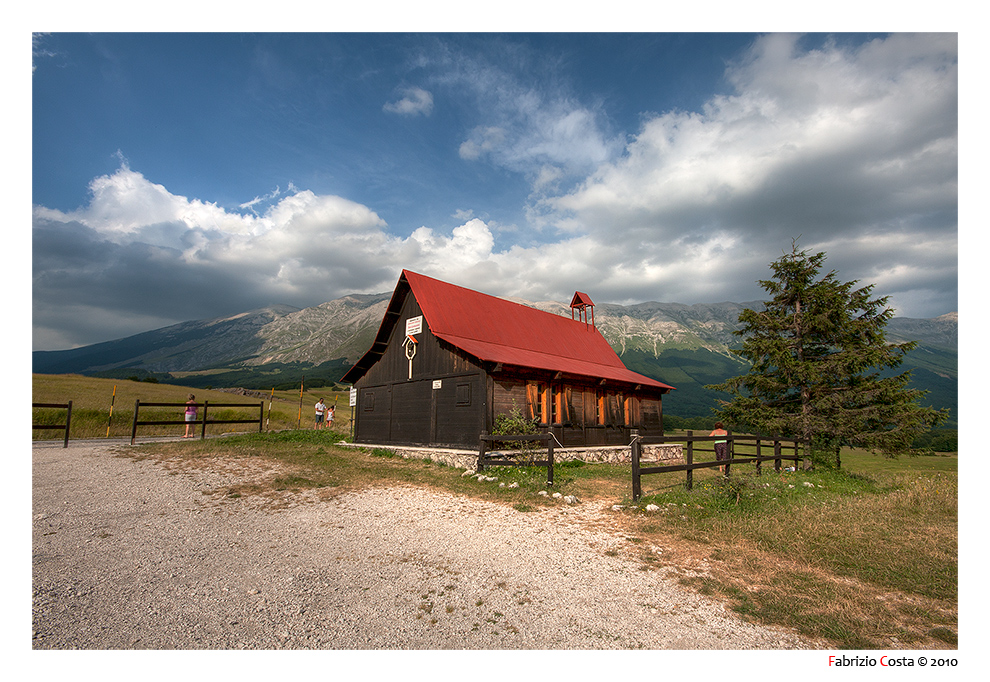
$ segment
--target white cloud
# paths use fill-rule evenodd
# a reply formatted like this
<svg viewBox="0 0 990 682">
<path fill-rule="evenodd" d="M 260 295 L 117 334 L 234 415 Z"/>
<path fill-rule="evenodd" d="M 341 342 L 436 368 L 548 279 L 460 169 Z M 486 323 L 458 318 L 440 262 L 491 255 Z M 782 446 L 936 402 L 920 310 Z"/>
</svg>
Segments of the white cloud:
<svg viewBox="0 0 990 682">
<path fill-rule="evenodd" d="M 258 216 L 230 212 L 216 205 L 172 194 L 126 167 L 92 181 L 90 203 L 69 213 L 36 206 L 34 212 L 34 304 L 37 347 L 63 347 L 68 337 L 59 331 L 59 320 L 76 319 L 80 310 L 99 307 L 100 315 L 87 314 L 88 319 L 101 319 L 98 329 L 76 323 L 81 335 L 72 345 L 105 340 L 106 328 L 133 334 L 136 319 L 147 327 L 152 319 L 162 326 L 179 321 L 239 312 L 273 303 L 309 306 L 352 292 L 375 293 L 391 289 L 402 267 L 454 278 L 491 258 L 495 239 L 485 222 L 473 217 L 446 235 L 424 226 L 405 239 L 391 235 L 384 220 L 367 207 L 341 197 L 302 191 L 283 197 Z"/>
<path fill-rule="evenodd" d="M 436 60 L 443 70 L 436 82 L 455 91 L 477 111 L 477 124 L 471 127 L 458 149 L 461 158 L 470 161 L 483 161 L 525 175 L 538 191 L 546 177 L 540 173 L 546 167 L 555 167 L 560 177 L 584 177 L 596 167 L 622 151 L 622 137 L 609 133 L 606 115 L 598 104 L 577 101 L 555 75 L 542 71 L 553 67 L 545 63 L 545 55 L 537 57 L 500 45 L 505 62 L 499 66 L 474 55 L 445 53 Z M 535 72 L 539 72 L 540 90 L 530 84 Z"/>
<path fill-rule="evenodd" d="M 188 228 L 215 229 L 234 234 L 250 234 L 258 224 L 254 217 L 230 213 L 215 204 L 171 194 L 164 186 L 150 182 L 140 173 L 133 171 L 124 163 L 114 174 L 96 178 L 89 185 L 91 196 L 89 204 L 74 211 L 64 212 L 39 206 L 34 207 L 35 218 L 59 222 L 75 221 L 94 229 L 107 238 L 117 241 L 135 235 L 153 224 L 180 224 Z"/>
<path fill-rule="evenodd" d="M 485 154 L 494 153 L 505 145 L 507 137 L 506 131 L 498 126 L 476 127 L 471 133 L 470 137 L 459 146 L 459 156 L 466 160 L 476 160 Z"/>
<path fill-rule="evenodd" d="M 433 97 L 429 91 L 416 87 L 410 87 L 402 91 L 403 96 L 399 100 L 386 103 L 383 108 L 385 112 L 395 113 L 403 115 L 421 115 L 428 116 L 432 113 L 434 104 Z"/>
<path fill-rule="evenodd" d="M 527 224 L 506 229 L 463 208 L 452 213 L 461 224 L 449 232 L 425 225 L 402 239 L 372 208 L 344 198 L 290 188 L 243 203 L 248 215 L 206 201 L 175 195 L 126 167 L 91 182 L 91 201 L 74 211 L 63 212 L 39 206 L 34 208 L 34 291 L 36 326 L 57 335 L 59 314 L 69 318 L 84 306 L 100 307 L 105 328 L 130 330 L 127 320 L 139 313 L 168 323 L 244 311 L 270 303 L 313 305 L 347 293 L 389 291 L 402 267 L 498 295 L 564 300 L 580 288 L 599 302 L 756 300 L 763 293 L 756 283 L 796 236 L 804 249 L 825 251 L 842 278 L 877 284 L 876 295 L 890 295 L 900 315 L 933 316 L 954 309 L 957 272 L 957 96 L 955 36 L 893 36 L 852 48 L 829 43 L 806 52 L 794 36 L 766 36 L 725 74 L 735 91 L 713 98 L 698 112 L 674 111 L 650 117 L 630 140 L 606 134 L 599 112 L 560 96 L 542 95 L 493 70 L 463 68 L 449 85 L 470 86 L 483 116 L 459 147 L 462 159 L 488 162 L 524 175 L 532 185 Z M 412 114 L 428 100 L 410 90 L 395 104 L 394 112 Z M 496 236 L 510 231 L 521 239 L 512 247 L 499 246 Z M 104 338 L 78 338 L 74 343 L 90 343 Z"/>
<path fill-rule="evenodd" d="M 894 36 L 850 49 L 828 42 L 819 49 L 803 52 L 795 36 L 772 35 L 757 40 L 752 50 L 726 72 L 736 92 L 712 98 L 701 112 L 670 112 L 649 118 L 618 159 L 601 165 L 576 190 L 548 197 L 532 208 L 541 220 L 570 234 L 590 236 L 601 243 L 622 242 L 630 253 L 647 253 L 657 272 L 680 272 L 686 279 L 675 281 L 664 275 L 642 275 L 643 282 L 654 282 L 659 299 L 679 295 L 690 302 L 709 300 L 720 291 L 738 291 L 737 298 L 761 295 L 753 281 L 766 275 L 766 266 L 799 237 L 801 247 L 828 252 L 830 265 L 847 278 L 876 282 L 878 294 L 891 293 L 893 302 L 922 300 L 913 290 L 941 289 L 945 306 L 955 306 L 958 177 L 956 42 L 953 35 Z"/>
<path fill-rule="evenodd" d="M 719 229 L 770 235 L 837 230 L 857 232 L 879 220 L 914 210 L 951 209 L 955 206 L 957 154 L 955 112 L 957 93 L 954 40 L 942 36 L 907 38 L 897 36 L 852 50 L 831 45 L 806 53 L 798 52 L 795 37 L 775 35 L 759 39 L 750 53 L 727 73 L 738 92 L 713 98 L 702 112 L 671 112 L 647 120 L 619 160 L 601 165 L 576 191 L 555 198 L 551 205 L 574 218 L 573 229 L 627 233 L 646 228 L 659 239 L 677 239 L 688 233 L 710 234 Z"/>
</svg>

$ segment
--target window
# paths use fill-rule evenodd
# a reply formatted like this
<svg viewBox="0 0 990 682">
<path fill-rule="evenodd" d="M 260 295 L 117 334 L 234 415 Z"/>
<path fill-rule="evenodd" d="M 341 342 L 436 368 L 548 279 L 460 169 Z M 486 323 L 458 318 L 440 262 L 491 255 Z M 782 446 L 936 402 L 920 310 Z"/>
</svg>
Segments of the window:
<svg viewBox="0 0 990 682">
<path fill-rule="evenodd" d="M 526 387 L 527 409 L 528 417 L 540 424 L 547 424 L 547 417 L 551 417 L 551 408 L 550 393 L 548 385 L 544 383 L 534 382 L 529 382 Z"/>
<path fill-rule="evenodd" d="M 636 398 L 629 396 L 620 396 L 620 401 L 623 406 L 623 423 L 627 426 L 638 426 L 638 421 L 636 413 Z"/>
</svg>

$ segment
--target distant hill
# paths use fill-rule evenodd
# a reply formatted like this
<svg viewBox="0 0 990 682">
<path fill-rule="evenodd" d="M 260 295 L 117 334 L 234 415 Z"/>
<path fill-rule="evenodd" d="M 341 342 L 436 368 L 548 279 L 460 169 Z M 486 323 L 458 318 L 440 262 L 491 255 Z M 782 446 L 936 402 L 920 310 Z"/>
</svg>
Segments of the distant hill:
<svg viewBox="0 0 990 682">
<path fill-rule="evenodd" d="M 33 354 L 34 373 L 73 373 L 124 378 L 133 376 L 194 386 L 236 386 L 261 389 L 298 386 L 304 375 L 310 388 L 336 382 L 372 344 L 391 293 L 372 295 L 350 295 L 302 310 L 286 306 L 273 306 L 224 318 L 187 322 L 117 340 L 65 351 L 38 351 Z M 627 306 L 604 304 L 595 307 L 595 323 L 629 368 L 677 387 L 664 401 L 665 413 L 687 417 L 708 415 L 718 396 L 703 387 L 746 372 L 747 364 L 729 350 L 740 342 L 732 332 L 739 328 L 738 317 L 745 308 L 761 308 L 760 302 L 683 305 L 675 303 L 650 302 Z M 933 319 L 893 318 L 887 326 L 888 338 L 894 342 L 918 341 L 918 348 L 907 355 L 901 369 L 912 369 L 914 387 L 929 391 L 926 404 L 951 408 L 955 422 L 958 375 L 957 361 L 958 321 L 956 312 Z M 569 306 L 559 302 L 514 301 L 560 315 L 570 316 Z"/>
</svg>

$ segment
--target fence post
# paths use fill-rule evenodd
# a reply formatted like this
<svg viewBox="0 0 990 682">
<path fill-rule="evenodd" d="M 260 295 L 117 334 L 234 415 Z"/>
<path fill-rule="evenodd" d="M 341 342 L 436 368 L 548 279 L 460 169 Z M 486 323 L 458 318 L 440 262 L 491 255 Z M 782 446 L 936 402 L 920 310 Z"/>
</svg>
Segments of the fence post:
<svg viewBox="0 0 990 682">
<path fill-rule="evenodd" d="M 202 416 L 201 440 L 205 440 L 208 406 L 209 400 L 204 401 Z"/>
<path fill-rule="evenodd" d="M 482 432 L 480 440 L 478 461 L 476 467 L 476 471 L 479 472 L 483 471 L 484 467 L 484 459 L 487 448 L 486 436 L 489 434 L 486 432 Z"/>
<path fill-rule="evenodd" d="M 547 484 L 552 487 L 554 483 L 554 448 L 553 443 L 554 439 L 552 434 L 548 434 L 547 444 L 548 450 L 548 477 Z"/>
<path fill-rule="evenodd" d="M 130 443 L 133 447 L 136 437 L 136 434 L 138 417 L 140 401 L 139 397 L 135 402 L 134 414 L 133 419 L 132 427 L 132 431 Z"/>
<path fill-rule="evenodd" d="M 687 441 L 686 464 L 690 467 L 693 463 L 693 430 L 687 430 Z M 686 489 L 689 491 L 693 489 L 693 469 L 689 468 L 686 472 Z"/>
<path fill-rule="evenodd" d="M 260 411 L 259 412 L 259 433 L 263 432 L 264 420 L 265 415 L 264 408 L 264 399 L 259 404 Z"/>
<path fill-rule="evenodd" d="M 756 463 L 756 476 L 758 477 L 762 475 L 762 463 L 760 459 L 759 459 L 762 453 L 761 452 L 762 439 L 757 435 L 756 444 L 756 454 L 757 458 Z"/>
<path fill-rule="evenodd" d="M 730 475 L 731 461 L 734 457 L 734 446 L 735 442 L 731 430 L 727 430 L 727 435 L 726 452 L 727 458 L 724 470 L 724 475 L 727 479 Z"/>
<path fill-rule="evenodd" d="M 632 439 L 631 446 L 632 475 L 633 483 L 633 502 L 638 501 L 642 494 L 641 487 L 640 460 L 642 447 L 638 434 Z"/>
<path fill-rule="evenodd" d="M 68 444 L 70 427 L 71 420 L 72 404 L 72 400 L 69 400 L 67 404 L 67 413 L 65 431 L 64 439 L 63 448 L 67 448 Z"/>
</svg>

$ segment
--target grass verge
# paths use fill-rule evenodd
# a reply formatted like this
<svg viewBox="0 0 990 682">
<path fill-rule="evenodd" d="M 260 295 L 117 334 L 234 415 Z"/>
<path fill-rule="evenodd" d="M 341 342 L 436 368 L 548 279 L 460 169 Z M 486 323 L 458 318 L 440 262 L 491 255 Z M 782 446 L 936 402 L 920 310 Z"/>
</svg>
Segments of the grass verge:
<svg viewBox="0 0 990 682">
<path fill-rule="evenodd" d="M 843 649 L 956 647 L 958 583 L 957 483 L 954 458 L 904 458 L 885 463 L 865 453 L 844 454 L 845 469 L 778 473 L 764 468 L 762 477 L 755 476 L 753 467 L 735 467 L 729 480 L 709 472 L 688 492 L 679 481 L 643 497 L 630 522 L 639 536 L 680 546 L 693 560 L 680 562 L 683 583 L 724 599 L 740 614 L 761 622 L 785 625 L 810 636 L 827 638 Z"/>
</svg>

